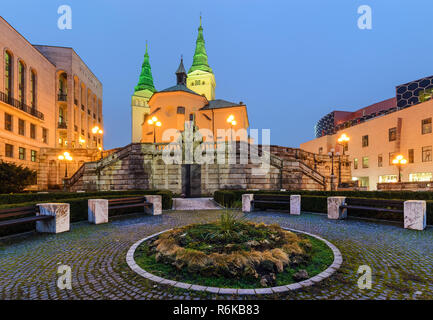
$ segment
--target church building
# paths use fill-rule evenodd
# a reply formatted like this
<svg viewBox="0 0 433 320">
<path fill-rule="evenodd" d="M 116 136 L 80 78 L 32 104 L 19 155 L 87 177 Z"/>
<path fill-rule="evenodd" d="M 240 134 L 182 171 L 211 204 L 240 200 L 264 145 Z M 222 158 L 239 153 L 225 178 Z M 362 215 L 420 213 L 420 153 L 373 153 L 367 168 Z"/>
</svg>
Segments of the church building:
<svg viewBox="0 0 433 320">
<path fill-rule="evenodd" d="M 218 141 L 231 139 L 240 140 L 248 140 L 247 134 L 238 136 L 225 134 L 219 134 L 221 128 L 229 133 L 231 129 L 235 132 L 243 128 L 245 133 L 249 126 L 246 106 L 243 102 L 235 103 L 220 99 L 215 99 L 215 91 L 216 83 L 213 71 L 209 65 L 206 51 L 201 18 L 193 61 L 191 68 L 186 72 L 182 57 L 178 68 L 175 73 L 176 77 L 176 85 L 159 91 L 155 90 L 149 59 L 147 45 L 139 81 L 132 97 L 132 142 L 154 143 L 169 142 L 171 141 L 163 139 L 164 130 L 173 129 L 183 132 L 186 121 L 192 121 L 194 126 L 198 129 L 207 129 L 209 138 Z"/>
</svg>

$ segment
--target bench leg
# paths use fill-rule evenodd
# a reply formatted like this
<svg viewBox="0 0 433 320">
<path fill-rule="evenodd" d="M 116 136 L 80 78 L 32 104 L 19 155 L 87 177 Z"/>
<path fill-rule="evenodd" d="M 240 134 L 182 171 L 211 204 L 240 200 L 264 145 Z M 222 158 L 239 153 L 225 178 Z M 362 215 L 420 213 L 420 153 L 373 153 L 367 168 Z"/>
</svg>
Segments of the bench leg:
<svg viewBox="0 0 433 320">
<path fill-rule="evenodd" d="M 42 204 L 37 204 L 39 211 L 38 215 L 47 215 L 55 217 L 49 220 L 41 221 L 36 221 L 36 228 L 37 232 L 50 233 L 59 233 L 71 230 L 70 229 L 70 207 L 69 203 L 46 203 Z"/>
<path fill-rule="evenodd" d="M 245 212 L 250 212 L 254 210 L 252 203 L 252 202 L 254 198 L 254 194 L 243 194 L 242 197 L 242 211 Z"/>
<path fill-rule="evenodd" d="M 88 219 L 89 223 L 96 224 L 108 223 L 108 200 L 106 199 L 89 199 L 88 202 Z"/>
<path fill-rule="evenodd" d="M 347 216 L 347 209 L 345 208 L 340 208 L 340 206 L 345 204 L 346 197 L 328 197 L 327 199 L 328 215 L 328 219 L 345 219 Z"/>
<path fill-rule="evenodd" d="M 153 204 L 152 208 L 144 207 L 144 211 L 146 214 L 155 215 L 161 215 L 162 213 L 162 196 L 158 195 L 145 195 L 146 201 L 147 201 Z"/>
<path fill-rule="evenodd" d="M 404 202 L 404 228 L 408 229 L 417 230 L 424 230 L 426 227 L 426 201 L 409 200 Z"/>
<path fill-rule="evenodd" d="M 301 195 L 290 195 L 290 214 L 293 215 L 300 215 L 301 213 Z"/>
</svg>

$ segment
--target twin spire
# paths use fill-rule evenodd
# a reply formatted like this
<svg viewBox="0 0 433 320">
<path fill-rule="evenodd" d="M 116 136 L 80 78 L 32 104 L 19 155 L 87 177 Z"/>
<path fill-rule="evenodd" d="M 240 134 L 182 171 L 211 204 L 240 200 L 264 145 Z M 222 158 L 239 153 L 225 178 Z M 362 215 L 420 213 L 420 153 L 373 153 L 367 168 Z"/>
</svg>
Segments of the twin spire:
<svg viewBox="0 0 433 320">
<path fill-rule="evenodd" d="M 208 63 L 208 58 L 205 47 L 205 43 L 203 33 L 202 22 L 202 18 L 200 14 L 200 24 L 198 30 L 198 34 L 196 42 L 196 46 L 192 65 L 188 72 L 189 73 L 194 71 L 199 70 L 211 73 L 213 72 Z M 138 91 L 147 89 L 151 91 L 151 92 L 155 92 L 156 90 L 154 86 L 152 74 L 149 59 L 147 41 L 146 42 L 146 51 L 144 56 L 144 60 L 142 66 L 142 70 L 140 75 L 138 84 L 135 88 L 135 91 Z M 177 84 L 182 84 L 186 85 L 186 79 L 187 75 L 183 63 L 183 58 L 181 55 L 181 61 L 176 73 L 177 80 Z"/>
</svg>

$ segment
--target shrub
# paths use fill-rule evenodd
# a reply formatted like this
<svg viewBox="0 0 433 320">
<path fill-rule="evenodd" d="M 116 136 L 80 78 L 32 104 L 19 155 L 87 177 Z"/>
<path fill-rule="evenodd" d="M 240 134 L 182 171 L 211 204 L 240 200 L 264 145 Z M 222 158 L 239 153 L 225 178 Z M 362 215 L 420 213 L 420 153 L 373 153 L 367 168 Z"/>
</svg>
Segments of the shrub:
<svg viewBox="0 0 433 320">
<path fill-rule="evenodd" d="M 28 186 L 36 183 L 36 171 L 31 170 L 28 168 L 21 165 L 18 166 L 12 163 L 8 163 L 0 160 L 0 193 L 4 193 L 21 192 Z"/>
</svg>

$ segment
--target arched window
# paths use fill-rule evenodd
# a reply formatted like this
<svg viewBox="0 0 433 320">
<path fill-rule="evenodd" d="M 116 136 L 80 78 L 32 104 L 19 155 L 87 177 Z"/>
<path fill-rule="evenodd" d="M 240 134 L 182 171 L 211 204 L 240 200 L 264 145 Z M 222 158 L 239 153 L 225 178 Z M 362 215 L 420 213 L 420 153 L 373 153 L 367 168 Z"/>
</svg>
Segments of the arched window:
<svg viewBox="0 0 433 320">
<path fill-rule="evenodd" d="M 36 74 L 34 70 L 31 70 L 30 83 L 30 104 L 34 109 L 36 106 Z"/>
<path fill-rule="evenodd" d="M 5 54 L 5 68 L 4 79 L 5 93 L 7 97 L 8 98 L 12 98 L 12 57 L 10 53 L 6 51 Z"/>
<path fill-rule="evenodd" d="M 59 79 L 59 85 L 58 100 L 61 101 L 66 101 L 67 95 L 67 74 L 63 72 L 63 73 L 60 74 Z"/>
<path fill-rule="evenodd" d="M 18 68 L 18 99 L 23 105 L 25 102 L 25 66 L 23 62 L 21 61 L 19 61 Z"/>
</svg>

